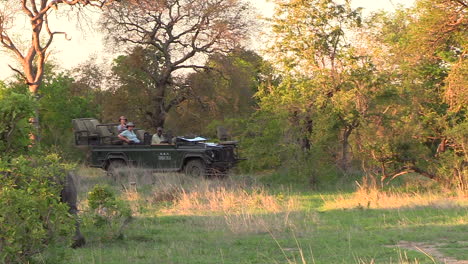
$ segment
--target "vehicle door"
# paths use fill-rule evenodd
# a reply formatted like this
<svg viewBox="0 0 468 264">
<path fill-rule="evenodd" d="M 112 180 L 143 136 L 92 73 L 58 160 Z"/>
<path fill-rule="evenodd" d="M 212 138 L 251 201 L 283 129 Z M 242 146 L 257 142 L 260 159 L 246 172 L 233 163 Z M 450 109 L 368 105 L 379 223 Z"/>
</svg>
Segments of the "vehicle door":
<svg viewBox="0 0 468 264">
<path fill-rule="evenodd" d="M 153 166 L 152 150 L 149 146 L 133 145 L 134 146 L 129 146 L 126 150 L 126 154 L 135 162 L 137 166 L 145 168 L 152 168 Z"/>
<path fill-rule="evenodd" d="M 179 169 L 180 165 L 180 158 L 181 160 L 180 154 L 177 150 L 175 145 L 153 145 L 152 148 L 153 164 L 153 168 L 159 170 L 171 171 L 175 171 Z"/>
</svg>

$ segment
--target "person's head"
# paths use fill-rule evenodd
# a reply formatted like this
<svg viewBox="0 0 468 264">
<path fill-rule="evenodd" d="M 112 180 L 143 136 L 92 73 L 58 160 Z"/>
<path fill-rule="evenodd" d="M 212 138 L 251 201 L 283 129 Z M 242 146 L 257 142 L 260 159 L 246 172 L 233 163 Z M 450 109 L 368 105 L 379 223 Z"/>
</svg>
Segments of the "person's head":
<svg viewBox="0 0 468 264">
<path fill-rule="evenodd" d="M 164 132 L 163 131 L 162 127 L 158 127 L 157 130 L 157 134 L 160 135 Z"/>
<path fill-rule="evenodd" d="M 128 119 L 124 116 L 120 116 L 119 121 L 120 124 L 126 124 L 127 120 Z"/>
<path fill-rule="evenodd" d="M 131 122 L 128 122 L 126 126 L 127 126 L 127 130 L 131 130 L 130 131 L 134 129 L 135 125 Z"/>
</svg>

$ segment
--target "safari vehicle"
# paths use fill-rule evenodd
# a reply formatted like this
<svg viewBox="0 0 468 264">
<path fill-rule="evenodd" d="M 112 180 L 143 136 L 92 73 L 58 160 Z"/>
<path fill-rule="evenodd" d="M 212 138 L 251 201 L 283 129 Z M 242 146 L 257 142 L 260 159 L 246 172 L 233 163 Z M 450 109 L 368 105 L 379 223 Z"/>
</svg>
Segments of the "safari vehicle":
<svg viewBox="0 0 468 264">
<path fill-rule="evenodd" d="M 72 120 L 73 125 L 76 145 L 89 147 L 90 155 L 89 160 L 90 166 L 101 168 L 112 174 L 116 170 L 123 167 L 136 166 L 153 170 L 156 172 L 184 172 L 189 175 L 195 176 L 224 175 L 240 160 L 237 154 L 237 143 L 233 141 L 223 141 L 219 143 L 208 143 L 206 139 L 198 137 L 194 138 L 176 137 L 171 142 L 158 145 L 151 145 L 151 135 L 140 129 L 136 129 L 135 133 L 143 144 L 135 145 L 127 145 L 117 137 L 117 124 L 101 124 L 97 119 L 89 118 L 81 118 Z"/>
</svg>

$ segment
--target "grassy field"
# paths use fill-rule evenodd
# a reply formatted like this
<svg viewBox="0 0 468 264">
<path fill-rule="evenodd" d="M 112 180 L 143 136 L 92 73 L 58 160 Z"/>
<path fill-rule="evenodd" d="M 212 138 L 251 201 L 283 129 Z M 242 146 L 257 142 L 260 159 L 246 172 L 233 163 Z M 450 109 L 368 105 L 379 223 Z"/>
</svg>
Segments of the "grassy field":
<svg viewBox="0 0 468 264">
<path fill-rule="evenodd" d="M 299 188 L 267 187 L 256 182 L 255 177 L 237 176 L 222 180 L 193 179 L 179 174 L 168 175 L 134 171 L 127 177 L 113 181 L 98 170 L 82 168 L 80 172 L 80 204 L 83 219 L 82 230 L 87 239 L 87 246 L 75 250 L 52 247 L 39 258 L 39 262 L 54 263 L 61 261 L 67 263 L 224 263 L 444 263 L 468 263 L 468 216 L 467 197 L 462 194 L 409 194 L 385 193 L 361 189 L 350 193 L 304 191 Z M 128 203 L 134 213 L 131 221 L 123 227 L 118 224 L 112 227 L 98 228 L 85 219 L 90 210 L 87 206 L 87 193 L 96 184 L 109 184 L 114 188 L 120 199 Z"/>
</svg>

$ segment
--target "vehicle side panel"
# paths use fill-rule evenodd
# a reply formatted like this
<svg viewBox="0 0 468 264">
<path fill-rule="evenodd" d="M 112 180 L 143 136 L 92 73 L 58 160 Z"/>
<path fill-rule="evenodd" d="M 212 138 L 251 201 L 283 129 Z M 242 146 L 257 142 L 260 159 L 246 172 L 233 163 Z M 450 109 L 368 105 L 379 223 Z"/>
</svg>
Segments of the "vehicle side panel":
<svg viewBox="0 0 468 264">
<path fill-rule="evenodd" d="M 203 152 L 198 149 L 191 148 L 187 149 L 176 148 L 174 145 L 162 145 L 148 146 L 136 145 L 134 146 L 97 146 L 92 148 L 91 166 L 96 167 L 100 167 L 105 169 L 109 162 L 114 159 L 123 159 L 127 164 L 154 169 L 160 171 L 177 171 L 182 169 L 184 164 L 184 159 L 190 156 L 196 156 L 201 158 L 203 156 Z M 190 151 L 191 155 L 187 155 Z"/>
</svg>

